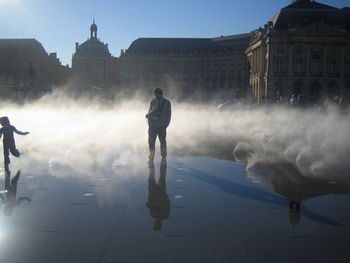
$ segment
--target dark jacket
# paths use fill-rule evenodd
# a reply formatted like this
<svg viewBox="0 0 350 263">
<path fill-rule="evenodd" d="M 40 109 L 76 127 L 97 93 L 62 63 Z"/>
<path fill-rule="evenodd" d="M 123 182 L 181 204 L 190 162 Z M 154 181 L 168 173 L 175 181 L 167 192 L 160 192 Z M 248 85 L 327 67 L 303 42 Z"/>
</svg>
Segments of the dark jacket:
<svg viewBox="0 0 350 263">
<path fill-rule="evenodd" d="M 4 143 L 13 143 L 14 141 L 14 132 L 20 135 L 24 135 L 28 134 L 26 132 L 22 132 L 16 129 L 14 126 L 10 125 L 9 126 L 5 126 L 1 128 L 0 129 L 0 139 L 2 135 L 4 135 L 3 140 Z"/>
<path fill-rule="evenodd" d="M 169 124 L 171 119 L 171 105 L 170 101 L 164 98 L 160 100 L 154 99 L 151 101 L 149 110 L 147 115 L 148 121 L 149 126 L 160 127 L 166 128 Z"/>
</svg>

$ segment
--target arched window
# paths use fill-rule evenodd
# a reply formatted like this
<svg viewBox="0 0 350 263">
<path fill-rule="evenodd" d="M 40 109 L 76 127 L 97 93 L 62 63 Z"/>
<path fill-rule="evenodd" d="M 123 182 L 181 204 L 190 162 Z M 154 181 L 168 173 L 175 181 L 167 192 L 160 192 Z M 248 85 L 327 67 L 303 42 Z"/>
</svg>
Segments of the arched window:
<svg viewBox="0 0 350 263">
<path fill-rule="evenodd" d="M 345 86 L 344 94 L 343 94 L 345 97 L 345 103 L 348 104 L 349 104 L 350 94 L 350 82 L 348 82 Z"/>
<path fill-rule="evenodd" d="M 210 72 L 209 71 L 205 72 L 204 76 L 205 74 L 205 79 L 206 81 L 210 80 Z"/>
<path fill-rule="evenodd" d="M 217 77 L 215 71 L 211 71 L 210 74 L 210 78 L 212 81 L 216 80 Z"/>
<path fill-rule="evenodd" d="M 303 82 L 301 81 L 296 81 L 294 85 L 292 94 L 298 98 L 299 102 L 302 100 L 302 94 L 303 86 Z"/>
<path fill-rule="evenodd" d="M 220 73 L 220 80 L 223 81 L 225 80 L 226 74 L 225 76 L 225 71 L 221 70 Z"/>
<path fill-rule="evenodd" d="M 282 102 L 283 100 L 283 85 L 282 81 L 277 81 L 275 85 L 275 101 L 278 102 Z"/>
<path fill-rule="evenodd" d="M 334 98 L 335 96 L 339 96 L 340 91 L 339 86 L 335 83 L 333 82 L 329 84 L 327 90 L 327 96 L 330 98 Z"/>
<path fill-rule="evenodd" d="M 294 58 L 294 62 L 293 64 L 294 70 L 293 70 L 296 75 L 301 75 L 305 73 L 305 61 L 304 57 L 299 56 Z"/>
<path fill-rule="evenodd" d="M 327 69 L 328 73 L 333 74 L 339 73 L 338 72 L 338 63 L 336 58 L 331 57 L 327 59 Z"/>
<path fill-rule="evenodd" d="M 321 59 L 319 55 L 320 54 L 314 54 L 311 58 L 311 64 L 310 62 L 311 68 L 310 67 L 311 74 L 316 75 L 320 75 L 322 73 L 321 66 Z"/>
<path fill-rule="evenodd" d="M 283 43 L 278 43 L 276 49 L 277 53 L 279 54 L 283 54 L 285 51 L 285 44 Z"/>
<path fill-rule="evenodd" d="M 344 63 L 344 72 L 346 75 L 350 75 L 350 58 L 345 58 Z"/>
<path fill-rule="evenodd" d="M 346 75 L 350 75 L 350 47 L 346 47 L 345 50 L 344 65 L 344 72 Z"/>
<path fill-rule="evenodd" d="M 303 55 L 304 53 L 305 48 L 304 44 L 300 43 L 296 43 L 298 44 L 295 44 L 294 49 L 294 54 L 297 55 Z"/>
<path fill-rule="evenodd" d="M 229 73 L 228 78 L 230 81 L 233 80 L 234 75 L 234 71 L 230 70 Z"/>
<path fill-rule="evenodd" d="M 309 101 L 312 103 L 316 103 L 320 101 L 321 100 L 322 92 L 322 87 L 320 83 L 316 81 L 312 83 L 310 87 L 309 97 Z"/>
<path fill-rule="evenodd" d="M 338 46 L 331 46 L 328 48 L 328 53 L 331 55 L 335 55 L 333 56 L 337 55 L 338 52 L 337 47 Z"/>
<path fill-rule="evenodd" d="M 286 57 L 274 57 L 275 67 L 275 72 L 278 73 L 282 73 L 286 71 Z"/>
<path fill-rule="evenodd" d="M 332 75 L 340 73 L 339 72 L 339 62 L 338 51 L 337 46 L 329 46 L 327 50 L 327 72 Z"/>
<path fill-rule="evenodd" d="M 315 44 L 311 46 L 311 51 L 314 52 L 320 52 L 321 50 L 321 49 L 320 45 L 316 44 Z"/>
</svg>

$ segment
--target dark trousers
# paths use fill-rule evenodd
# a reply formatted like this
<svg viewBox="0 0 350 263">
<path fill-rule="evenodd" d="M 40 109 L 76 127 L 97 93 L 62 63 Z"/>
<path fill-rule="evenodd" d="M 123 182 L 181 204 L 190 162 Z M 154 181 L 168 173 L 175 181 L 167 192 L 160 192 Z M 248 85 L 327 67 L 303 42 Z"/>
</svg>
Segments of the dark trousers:
<svg viewBox="0 0 350 263">
<path fill-rule="evenodd" d="M 5 165 L 8 165 L 10 162 L 9 153 L 12 152 L 10 153 L 16 157 L 19 157 L 20 155 L 19 151 L 16 148 L 16 146 L 14 142 L 4 142 L 3 145 L 4 161 Z"/>
<path fill-rule="evenodd" d="M 166 129 L 165 127 L 161 127 L 149 126 L 148 135 L 148 140 L 150 153 L 150 157 L 152 157 L 153 159 L 155 152 L 155 144 L 157 136 L 158 136 L 160 143 L 160 148 L 162 157 L 166 157 L 167 155 L 166 135 Z"/>
</svg>

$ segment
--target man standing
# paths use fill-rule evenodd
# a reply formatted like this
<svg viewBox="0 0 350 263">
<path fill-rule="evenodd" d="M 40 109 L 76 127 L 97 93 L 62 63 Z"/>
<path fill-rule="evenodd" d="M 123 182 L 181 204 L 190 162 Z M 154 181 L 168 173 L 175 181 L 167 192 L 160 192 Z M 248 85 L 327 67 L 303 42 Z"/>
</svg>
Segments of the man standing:
<svg viewBox="0 0 350 263">
<path fill-rule="evenodd" d="M 155 99 L 151 101 L 149 110 L 145 117 L 149 120 L 148 121 L 149 128 L 148 133 L 149 137 L 148 138 L 149 148 L 150 152 L 149 159 L 153 161 L 155 154 L 155 144 L 157 136 L 159 137 L 162 160 L 166 160 L 167 153 L 166 136 L 166 129 L 170 123 L 171 115 L 171 105 L 170 101 L 164 98 L 162 89 L 156 87 L 153 91 Z"/>
</svg>

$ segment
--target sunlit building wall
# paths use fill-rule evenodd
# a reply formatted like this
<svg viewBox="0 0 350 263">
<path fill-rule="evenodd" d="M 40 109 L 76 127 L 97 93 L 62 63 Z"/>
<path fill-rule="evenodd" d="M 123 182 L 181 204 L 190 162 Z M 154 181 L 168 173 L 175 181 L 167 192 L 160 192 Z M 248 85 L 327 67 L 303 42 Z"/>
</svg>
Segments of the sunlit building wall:
<svg viewBox="0 0 350 263">
<path fill-rule="evenodd" d="M 246 51 L 250 65 L 250 85 L 254 100 L 258 103 L 265 101 L 274 102 L 288 102 L 292 94 L 298 97 L 301 103 L 308 104 L 319 103 L 327 97 L 331 98 L 339 96 L 349 100 L 350 94 L 350 8 L 339 9 L 309 0 L 297 0 L 283 8 L 270 19 L 264 27 L 253 31 L 252 38 Z"/>
</svg>

